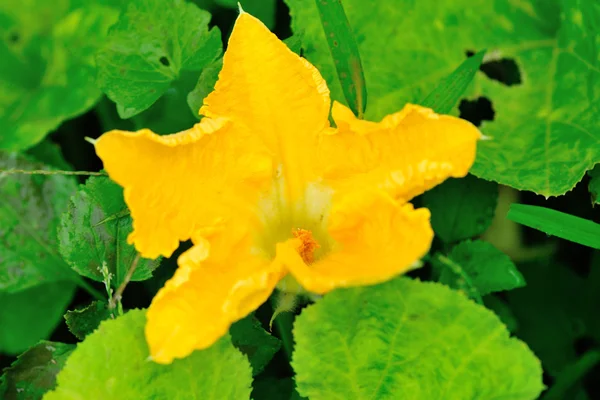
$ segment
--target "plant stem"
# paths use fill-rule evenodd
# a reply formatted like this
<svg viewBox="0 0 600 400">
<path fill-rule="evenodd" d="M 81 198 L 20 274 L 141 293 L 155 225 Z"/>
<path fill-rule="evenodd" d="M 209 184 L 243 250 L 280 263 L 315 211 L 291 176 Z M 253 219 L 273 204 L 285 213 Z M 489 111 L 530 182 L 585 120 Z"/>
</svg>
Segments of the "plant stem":
<svg viewBox="0 0 600 400">
<path fill-rule="evenodd" d="M 21 174 L 24 175 L 72 175 L 95 176 L 107 176 L 107 173 L 103 172 L 79 171 L 50 170 L 26 170 L 14 169 L 4 170 L 0 169 L 0 174 L 3 175 Z"/>
<path fill-rule="evenodd" d="M 553 386 L 543 395 L 542 400 L 559 400 L 567 398 L 567 392 L 595 366 L 600 360 L 600 350 L 590 350 L 573 363 L 565 367 L 561 373 L 558 376 Z"/>
<path fill-rule="evenodd" d="M 295 317 L 295 314 L 292 312 L 285 312 L 278 315 L 273 322 L 277 331 L 282 342 L 282 346 L 288 360 L 291 362 L 293 351 L 294 346 L 292 330 Z M 275 307 L 275 304 L 273 304 L 274 300 L 272 300 L 272 306 Z"/>
<path fill-rule="evenodd" d="M 119 302 L 119 305 L 124 291 L 127 285 L 130 281 L 137 267 L 140 257 L 139 252 L 135 257 L 123 281 L 120 285 L 116 290 L 113 296 L 109 302 L 109 309 L 114 309 Z"/>
</svg>

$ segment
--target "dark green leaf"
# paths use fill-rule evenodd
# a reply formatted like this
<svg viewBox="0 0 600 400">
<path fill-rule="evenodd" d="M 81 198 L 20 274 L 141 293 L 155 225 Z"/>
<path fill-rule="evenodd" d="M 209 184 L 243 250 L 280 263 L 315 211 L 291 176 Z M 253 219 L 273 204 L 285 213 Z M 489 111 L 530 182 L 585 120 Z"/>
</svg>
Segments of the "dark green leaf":
<svg viewBox="0 0 600 400">
<path fill-rule="evenodd" d="M 525 280 L 509 257 L 487 242 L 476 240 L 478 241 L 465 241 L 453 247 L 450 253 L 446 256 L 439 254 L 434 259 L 434 264 L 440 272 L 439 281 L 453 288 L 465 291 L 471 297 L 481 302 L 481 296 L 494 292 L 509 290 L 525 285 Z"/>
<path fill-rule="evenodd" d="M 135 248 L 127 243 L 127 238 L 132 230 L 132 221 L 130 215 L 124 215 L 123 211 L 127 209 L 123 196 L 123 189 L 115 183 L 104 177 L 91 177 L 70 201 L 67 213 L 63 214 L 58 232 L 60 243 L 60 252 L 73 269 L 82 275 L 98 281 L 103 281 L 102 266 L 105 262 L 113 278 L 111 284 L 117 288 L 123 281 L 128 270 L 137 254 Z M 138 281 L 150 278 L 154 269 L 158 267 L 160 260 L 140 259 L 131 280 Z M 111 218 L 116 215 L 123 215 L 118 218 Z"/>
<path fill-rule="evenodd" d="M 218 4 L 223 6 L 237 9 L 239 4 L 243 9 L 243 10 L 259 19 L 271 30 L 275 27 L 276 1 L 277 0 L 213 0 Z"/>
<path fill-rule="evenodd" d="M 71 333 L 79 339 L 84 340 L 86 336 L 95 331 L 101 322 L 111 317 L 112 313 L 108 310 L 106 302 L 98 301 L 93 301 L 92 303 L 83 308 L 66 312 L 64 316 L 66 323 Z"/>
<path fill-rule="evenodd" d="M 252 400 L 306 400 L 306 398 L 300 396 L 296 390 L 293 378 L 279 379 L 272 377 L 264 377 L 262 376 L 255 379 L 253 382 Z"/>
<path fill-rule="evenodd" d="M 210 93 L 212 92 L 216 83 L 223 64 L 223 59 L 219 58 L 204 68 L 199 77 L 195 87 L 187 96 L 187 102 L 194 116 L 198 116 L 198 113 L 203 103 L 204 98 Z"/>
<path fill-rule="evenodd" d="M 443 79 L 433 91 L 420 103 L 422 106 L 431 108 L 438 113 L 447 114 L 451 112 L 465 92 L 473 79 L 482 62 L 485 54 L 485 49 L 470 57 L 466 60 L 455 70 L 447 77 Z"/>
<path fill-rule="evenodd" d="M 230 329 L 231 338 L 235 347 L 248 357 L 253 370 L 253 375 L 255 376 L 262 372 L 275 354 L 280 349 L 281 344 L 279 340 L 265 331 L 259 321 L 252 315 L 251 315 L 233 324 Z"/>
<path fill-rule="evenodd" d="M 367 91 L 362 64 L 357 44 L 349 22 L 346 16 L 341 0 L 315 0 L 319 13 L 322 25 L 336 69 L 339 81 L 348 105 L 359 118 L 363 118 L 367 103 Z"/>
<path fill-rule="evenodd" d="M 547 234 L 600 250 L 600 225 L 592 221 L 581 218 L 558 211 L 542 207 L 520 204 L 512 204 L 508 213 L 507 218 L 518 223 L 541 231 Z"/>
<path fill-rule="evenodd" d="M 0 397 L 5 400 L 41 400 L 44 394 L 48 391 L 54 389 L 56 382 L 56 376 L 63 367 L 67 359 L 76 346 L 73 345 L 46 341 L 42 341 L 19 356 L 17 360 L 8 368 L 4 372 L 0 380 Z"/>
<path fill-rule="evenodd" d="M 24 351 L 42 339 L 47 339 L 52 332 L 60 322 L 65 311 L 73 296 L 75 289 L 75 284 L 70 282 L 55 282 L 34 287 L 14 293 L 0 293 L 0 353 L 17 354 Z"/>
<path fill-rule="evenodd" d="M 519 267 L 527 282 L 527 286 L 510 291 L 506 295 L 508 303 L 518 322 L 518 327 L 515 334 L 527 343 L 541 360 L 546 372 L 553 376 L 561 372 L 564 367 L 576 359 L 575 340 L 585 335 L 585 327 L 582 322 L 585 314 L 585 284 L 584 280 L 572 272 L 569 268 L 551 261 L 546 260 L 535 263 L 520 264 Z"/>
<path fill-rule="evenodd" d="M 40 284 L 79 278 L 64 261 L 58 251 L 58 241 L 56 233 L 61 213 L 66 209 L 69 198 L 76 190 L 76 184 L 72 178 L 59 175 L 44 175 L 4 174 L 0 171 L 0 291 L 17 292 Z M 20 155 L 0 152 L 0 170 L 49 170 L 46 166 Z"/>
<path fill-rule="evenodd" d="M 518 322 L 512 311 L 506 302 L 494 295 L 487 295 L 483 300 L 485 306 L 496 314 L 506 326 L 509 332 L 514 333 L 518 328 Z"/>
<path fill-rule="evenodd" d="M 481 234 L 489 227 L 493 218 L 498 196 L 498 187 L 496 183 L 483 180 L 468 174 L 464 179 L 449 179 L 423 195 L 424 206 L 431 210 L 431 224 L 436 234 L 446 243 L 450 243 L 472 238 Z"/>
<path fill-rule="evenodd" d="M 110 30 L 108 43 L 99 53 L 97 57 L 99 71 L 98 82 L 108 97 L 117 103 L 120 117 L 129 118 L 150 107 L 178 78 L 183 70 L 199 71 L 215 59 L 221 54 L 220 31 L 216 28 L 208 30 L 210 14 L 191 3 L 181 0 L 137 0 L 128 3 L 127 9 L 121 16 L 118 23 Z"/>
<path fill-rule="evenodd" d="M 598 164 L 590 171 L 588 171 L 588 175 L 590 176 L 589 189 L 591 195 L 591 199 L 593 204 L 600 204 L 600 164 Z"/>
</svg>

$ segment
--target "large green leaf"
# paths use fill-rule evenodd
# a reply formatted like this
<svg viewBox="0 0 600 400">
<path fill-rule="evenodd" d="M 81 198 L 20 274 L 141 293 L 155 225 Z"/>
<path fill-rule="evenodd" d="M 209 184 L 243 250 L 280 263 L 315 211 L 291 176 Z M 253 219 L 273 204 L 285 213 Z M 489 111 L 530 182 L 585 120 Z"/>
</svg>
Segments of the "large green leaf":
<svg viewBox="0 0 600 400">
<path fill-rule="evenodd" d="M 5 400 L 36 400 L 41 399 L 44 394 L 55 387 L 56 376 L 75 347 L 74 345 L 46 341 L 42 341 L 19 356 L 17 360 L 8 368 L 4 372 L 0 380 L 0 397 Z"/>
<path fill-rule="evenodd" d="M 498 187 L 496 183 L 483 180 L 471 175 L 461 179 L 449 179 L 440 185 L 427 192 L 423 196 L 423 205 L 431 210 L 431 224 L 437 236 L 447 243 L 455 242 L 475 237 L 483 233 L 490 225 L 493 219 L 498 197 Z"/>
<path fill-rule="evenodd" d="M 458 400 L 489 399 L 535 400 L 543 388 L 541 364 L 523 342 L 510 337 L 505 327 L 492 312 L 472 302 L 462 295 L 442 285 L 400 278 L 380 285 L 353 289 L 336 290 L 303 311 L 296 321 L 294 330 L 296 343 L 293 363 L 299 393 L 313 400 L 340 398 L 349 400 L 370 399 Z"/>
<path fill-rule="evenodd" d="M 15 293 L 6 293 L 0 292 L 0 353 L 18 354 L 43 339 L 47 339 L 59 323 L 65 310 L 72 299 L 75 289 L 75 284 L 71 282 L 55 282 L 34 287 Z"/>
<path fill-rule="evenodd" d="M 0 4 L 0 69 L 0 125 L 4 128 L 0 140 L 0 148 L 19 150 L 27 148 L 38 142 L 50 131 L 58 127 L 61 122 L 84 112 L 98 100 L 102 93 L 95 84 L 95 67 L 94 54 L 105 39 L 109 27 L 116 21 L 118 13 L 114 8 L 99 4 L 60 0 L 51 4 L 41 0 L 31 0 L 26 2 L 4 1 Z"/>
<path fill-rule="evenodd" d="M 454 246 L 447 256 L 439 254 L 434 259 L 434 264 L 440 271 L 439 281 L 453 288 L 462 290 L 471 297 L 481 301 L 481 296 L 494 292 L 509 290 L 519 287 L 525 286 L 525 280 L 508 256 L 487 242 L 477 240 L 475 241 L 466 241 Z"/>
<path fill-rule="evenodd" d="M 98 82 L 108 97 L 117 103 L 120 117 L 129 118 L 150 107 L 170 86 L 180 75 L 183 70 L 199 71 L 221 54 L 220 31 L 216 28 L 208 30 L 210 14 L 183 0 L 136 0 L 129 3 L 126 10 L 121 16 L 118 23 L 110 30 L 108 43 L 98 54 Z"/>
<path fill-rule="evenodd" d="M 495 114 L 494 122 L 484 124 L 482 130 L 494 140 L 481 141 L 473 173 L 483 178 L 545 195 L 559 195 L 571 189 L 594 164 L 600 161 L 600 119 L 596 117 L 600 111 L 600 72 L 599 29 L 600 3 L 592 0 L 522 0 L 518 1 L 464 0 L 451 1 L 421 0 L 385 0 L 374 2 L 358 0 L 344 0 L 344 6 L 358 42 L 369 92 L 367 118 L 378 119 L 401 108 L 407 102 L 418 102 L 435 88 L 437 82 L 464 60 L 466 51 L 488 50 L 487 62 L 508 58 L 515 61 L 520 71 L 521 84 L 506 86 L 478 72 L 469 92 L 471 98 L 486 96 L 492 101 Z M 343 100 L 339 84 L 335 79 L 335 68 L 330 56 L 314 2 L 305 0 L 286 0 L 291 9 L 293 30 L 303 34 L 304 55 L 320 69 L 332 90 L 333 99 Z"/>
<path fill-rule="evenodd" d="M 589 189 L 591 196 L 591 200 L 593 204 L 600 204 L 600 164 L 598 164 L 592 170 L 588 172 L 589 176 L 590 176 Z"/>
<path fill-rule="evenodd" d="M 127 238 L 132 230 L 132 220 L 129 214 L 122 215 L 127 209 L 123 196 L 123 189 L 106 177 L 91 177 L 70 201 L 68 210 L 63 214 L 58 232 L 61 254 L 74 270 L 82 275 L 98 281 L 103 281 L 103 274 L 101 270 L 104 262 L 112 276 L 111 284 L 117 288 L 124 280 L 126 275 L 136 256 L 137 252 L 133 246 L 127 243 Z M 159 266 L 160 260 L 140 259 L 131 280 L 135 281 L 144 280 L 150 278 L 154 269 Z"/>
<path fill-rule="evenodd" d="M 72 178 L 59 175 L 46 175 L 0 174 L 0 291 L 15 292 L 41 284 L 71 279 L 77 276 L 63 260 L 58 251 L 58 241 L 56 233 L 60 216 L 67 206 L 69 198 L 76 190 L 76 184 Z M 17 154 L 0 152 L 0 170 L 26 170 L 49 169 L 45 166 Z"/>
<path fill-rule="evenodd" d="M 96 400 L 167 399 L 239 400 L 249 398 L 251 389 L 251 371 L 248 360 L 232 346 L 229 336 L 224 337 L 206 350 L 193 352 L 190 356 L 167 365 L 160 365 L 150 361 L 144 334 L 145 311 L 134 309 L 118 319 L 104 321 L 97 330 L 86 338 L 77 348 L 69 358 L 64 368 L 57 377 L 58 386 L 56 390 L 47 394 L 44 400 Z"/>
</svg>

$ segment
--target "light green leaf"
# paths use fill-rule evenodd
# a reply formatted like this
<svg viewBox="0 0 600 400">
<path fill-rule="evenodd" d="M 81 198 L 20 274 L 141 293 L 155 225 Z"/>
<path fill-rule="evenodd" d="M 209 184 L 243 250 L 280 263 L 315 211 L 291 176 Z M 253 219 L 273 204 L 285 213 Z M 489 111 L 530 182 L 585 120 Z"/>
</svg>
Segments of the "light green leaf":
<svg viewBox="0 0 600 400">
<path fill-rule="evenodd" d="M 431 210 L 431 224 L 437 236 L 447 243 L 452 243 L 480 235 L 489 227 L 493 219 L 498 197 L 498 187 L 497 183 L 486 181 L 469 175 L 461 179 L 449 179 L 440 185 L 427 192 L 423 196 L 423 205 Z"/>
<path fill-rule="evenodd" d="M 598 164 L 590 171 L 588 173 L 591 178 L 589 184 L 589 189 L 591 196 L 592 203 L 597 205 L 600 204 L 600 164 Z"/>
<path fill-rule="evenodd" d="M 0 148 L 15 150 L 25 149 L 40 141 L 47 133 L 58 127 L 61 122 L 85 112 L 100 98 L 101 94 L 95 83 L 95 67 L 94 54 L 105 39 L 108 29 L 116 20 L 118 13 L 114 8 L 98 4 L 86 3 L 72 5 L 67 1 L 52 2 L 52 8 L 42 1 L 13 2 L 5 1 L 0 5 L 0 37 L 9 39 L 0 41 L 0 125 L 4 128 L 0 138 Z"/>
<path fill-rule="evenodd" d="M 64 318 L 71 333 L 80 340 L 84 340 L 86 336 L 92 333 L 99 325 L 102 321 L 112 317 L 112 312 L 107 308 L 108 304 L 102 301 L 94 301 L 85 307 L 80 309 L 67 311 Z"/>
<path fill-rule="evenodd" d="M 515 316 L 510 308 L 506 302 L 495 295 L 487 295 L 483 300 L 486 307 L 494 312 L 506 326 L 508 331 L 512 333 L 518 329 L 518 322 Z"/>
<path fill-rule="evenodd" d="M 222 68 L 223 62 L 222 58 L 219 58 L 207 66 L 201 73 L 195 87 L 187 96 L 187 102 L 193 114 L 197 116 L 200 109 L 203 103 L 204 98 L 213 91 L 215 85 L 218 79 L 218 75 Z"/>
<path fill-rule="evenodd" d="M 99 70 L 98 83 L 109 98 L 117 103 L 120 117 L 129 118 L 150 107 L 170 86 L 179 77 L 182 70 L 199 71 L 215 59 L 221 54 L 220 31 L 216 28 L 208 30 L 210 14 L 191 3 L 181 0 L 138 0 L 129 2 L 127 9 L 121 16 L 118 23 L 110 30 L 108 42 L 97 56 Z"/>
<path fill-rule="evenodd" d="M 266 332 L 258 320 L 252 314 L 232 325 L 230 331 L 233 345 L 244 354 L 248 357 L 253 371 L 253 375 L 255 376 L 262 372 L 267 365 L 280 348 L 281 344 L 280 340 Z"/>
<path fill-rule="evenodd" d="M 347 18 L 341 0 L 315 0 L 322 25 L 332 58 L 336 68 L 337 76 L 346 100 L 353 113 L 360 118 L 363 118 L 367 103 L 367 89 L 359 51 L 356 42 L 351 26 Z"/>
<path fill-rule="evenodd" d="M 42 341 L 23 353 L 18 358 L 9 368 L 5 369 L 3 374 L 0 378 L 0 398 L 7 400 L 37 400 L 42 398 L 43 394 L 55 387 L 56 376 L 63 367 L 67 359 L 75 347 L 74 345 L 46 341 Z"/>
<path fill-rule="evenodd" d="M 294 329 L 296 346 L 292 364 L 297 375 L 296 380 L 299 393 L 313 400 L 340 398 L 349 400 L 370 399 L 458 400 L 489 399 L 534 400 L 543 389 L 541 364 L 524 343 L 510 337 L 505 327 L 492 312 L 472 302 L 462 295 L 442 285 L 400 278 L 380 285 L 353 289 L 336 290 L 303 311 L 296 321 Z"/>
<path fill-rule="evenodd" d="M 63 257 L 75 271 L 82 275 L 101 282 L 103 281 L 102 266 L 105 262 L 112 277 L 111 284 L 116 288 L 122 283 L 137 254 L 135 248 L 126 241 L 132 230 L 132 220 L 129 214 L 123 215 L 122 212 L 127 209 L 123 196 L 123 189 L 106 177 L 90 177 L 86 183 L 70 201 L 68 211 L 63 214 L 58 231 L 60 246 L 60 251 Z M 138 281 L 147 279 L 152 276 L 152 271 L 158 267 L 160 260 L 140 259 L 131 280 Z M 117 214 L 118 218 L 111 218 Z"/>
<path fill-rule="evenodd" d="M 434 264 L 440 272 L 439 281 L 455 289 L 462 290 L 472 298 L 481 301 L 481 296 L 494 292 L 509 290 L 526 285 L 525 280 L 509 257 L 496 248 L 490 243 L 478 240 L 476 241 L 466 241 L 454 246 L 447 256 L 439 254 L 434 259 Z"/>
<path fill-rule="evenodd" d="M 512 204 L 508 213 L 507 218 L 518 223 L 541 231 L 554 236 L 600 250 L 600 225 L 592 221 L 547 208 L 522 204 Z"/>
<path fill-rule="evenodd" d="M 8 293 L 0 292 L 0 342 L 0 353 L 17 354 L 24 351 L 43 339 L 47 339 L 59 323 L 65 310 L 72 299 L 75 289 L 75 284 L 70 282 L 55 282 L 37 286 L 14 293 Z"/>
<path fill-rule="evenodd" d="M 69 198 L 76 189 L 75 181 L 70 177 L 58 175 L 37 175 L 7 174 L 0 172 L 0 291 L 13 292 L 26 289 L 41 284 L 72 279 L 77 277 L 61 257 L 58 251 L 58 241 L 56 233 L 61 213 L 66 209 Z M 28 170 L 49 169 L 44 165 L 17 154 L 0 152 L 0 170 Z"/>
<path fill-rule="evenodd" d="M 240 400 L 249 398 L 251 389 L 251 370 L 248 361 L 232 345 L 229 336 L 224 337 L 206 350 L 193 352 L 190 356 L 167 365 L 160 365 L 149 360 L 148 350 L 144 335 L 145 311 L 133 310 L 116 319 L 104 321 L 99 328 L 82 342 L 68 359 L 64 369 L 58 374 L 56 390 L 47 394 L 43 400 L 96 400 L 167 399 Z"/>
<path fill-rule="evenodd" d="M 438 86 L 422 101 L 418 104 L 431 108 L 438 113 L 446 114 L 451 112 L 465 92 L 469 86 L 481 64 L 486 51 L 481 51 L 466 60 L 446 78 L 442 79 Z"/>
<path fill-rule="evenodd" d="M 480 143 L 476 163 L 472 171 L 477 176 L 548 196 L 561 194 L 571 189 L 594 164 L 600 162 L 600 118 L 600 61 L 598 20 L 600 15 L 600 5 L 597 1 L 577 0 L 546 1 L 530 0 L 511 1 L 463 0 L 442 2 L 434 0 L 386 0 L 374 2 L 359 0 L 344 0 L 344 7 L 358 43 L 369 93 L 366 118 L 376 120 L 400 109 L 407 102 L 418 102 L 434 89 L 438 82 L 464 60 L 466 51 L 488 50 L 485 62 L 512 58 L 520 70 L 521 84 L 507 86 L 478 73 L 468 92 L 470 98 L 487 97 L 493 102 L 494 121 L 483 125 L 483 132 L 494 139 Z M 318 67 L 330 86 L 333 99 L 342 100 L 342 91 L 335 77 L 335 67 L 328 52 L 327 41 L 320 25 L 317 8 L 314 2 L 302 0 L 286 0 L 291 12 L 293 32 L 303 32 L 304 56 Z"/>
</svg>

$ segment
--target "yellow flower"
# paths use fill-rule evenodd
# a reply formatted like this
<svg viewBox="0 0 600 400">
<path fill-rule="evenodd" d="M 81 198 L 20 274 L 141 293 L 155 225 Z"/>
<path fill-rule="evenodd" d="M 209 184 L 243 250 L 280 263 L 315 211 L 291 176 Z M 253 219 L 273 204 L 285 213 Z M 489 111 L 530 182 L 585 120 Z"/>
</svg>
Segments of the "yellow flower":
<svg viewBox="0 0 600 400">
<path fill-rule="evenodd" d="M 147 313 L 146 335 L 152 358 L 161 364 L 210 346 L 227 332 L 232 322 L 239 320 L 263 304 L 277 285 L 287 291 L 324 293 L 336 288 L 378 283 L 405 272 L 428 251 L 433 237 L 428 209 L 415 209 L 407 201 L 450 177 L 464 177 L 474 160 L 479 131 L 470 123 L 411 104 L 377 123 L 357 119 L 348 108 L 334 101 L 332 115 L 337 128 L 330 127 L 328 118 L 331 104 L 326 83 L 313 65 L 293 53 L 258 20 L 243 11 L 234 25 L 218 82 L 200 110 L 203 119 L 189 130 L 163 137 L 145 129 L 137 132 L 110 131 L 96 141 L 97 152 L 111 178 L 124 187 L 125 198 L 134 221 L 134 230 L 129 238 L 143 257 L 171 256 L 181 242 L 190 239 L 194 245 L 179 257 L 177 272 L 156 295 Z"/>
</svg>

